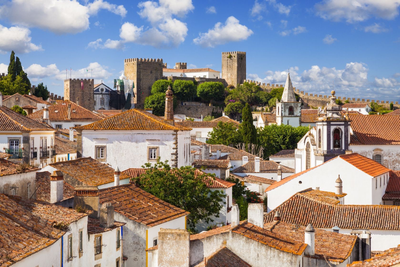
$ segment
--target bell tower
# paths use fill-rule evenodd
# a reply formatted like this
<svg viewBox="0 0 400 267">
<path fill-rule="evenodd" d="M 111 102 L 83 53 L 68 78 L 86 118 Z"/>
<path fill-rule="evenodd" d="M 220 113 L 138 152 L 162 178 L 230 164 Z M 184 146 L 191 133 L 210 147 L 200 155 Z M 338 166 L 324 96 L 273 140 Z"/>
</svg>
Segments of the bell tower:
<svg viewBox="0 0 400 267">
<path fill-rule="evenodd" d="M 277 100 L 276 105 L 276 122 L 278 126 L 283 124 L 290 125 L 294 127 L 300 126 L 301 122 L 301 100 L 297 101 L 294 93 L 293 86 L 291 80 L 289 72 L 287 78 L 282 96 L 281 101 Z"/>
</svg>

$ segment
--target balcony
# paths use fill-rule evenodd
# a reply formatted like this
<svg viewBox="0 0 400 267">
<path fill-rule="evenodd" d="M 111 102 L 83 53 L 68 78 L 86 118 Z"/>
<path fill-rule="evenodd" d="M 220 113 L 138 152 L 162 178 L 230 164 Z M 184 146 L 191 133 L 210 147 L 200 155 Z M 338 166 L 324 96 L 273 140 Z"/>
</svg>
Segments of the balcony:
<svg viewBox="0 0 400 267">
<path fill-rule="evenodd" d="M 50 156 L 50 152 L 46 150 L 45 151 L 41 151 L 40 153 L 40 157 L 42 158 L 46 158 Z"/>
<path fill-rule="evenodd" d="M 23 157 L 23 154 L 22 149 L 14 150 L 16 149 L 5 149 L 5 153 L 12 155 L 8 158 L 13 159 L 18 159 Z"/>
</svg>

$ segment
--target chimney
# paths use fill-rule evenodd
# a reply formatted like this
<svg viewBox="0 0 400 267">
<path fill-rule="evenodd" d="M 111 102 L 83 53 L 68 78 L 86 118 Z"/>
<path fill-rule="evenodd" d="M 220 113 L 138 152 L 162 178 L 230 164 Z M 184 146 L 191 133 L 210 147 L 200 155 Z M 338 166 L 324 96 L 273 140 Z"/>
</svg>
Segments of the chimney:
<svg viewBox="0 0 400 267">
<path fill-rule="evenodd" d="M 121 173 L 118 167 L 118 165 L 116 169 L 115 168 L 114 177 L 114 186 L 119 186 L 120 182 L 120 175 Z"/>
<path fill-rule="evenodd" d="M 255 162 L 254 160 L 255 165 L 254 167 L 255 173 L 259 173 L 260 171 L 260 159 L 259 157 L 255 157 Z"/>
<path fill-rule="evenodd" d="M 315 255 L 315 231 L 312 225 L 313 224 L 308 224 L 308 225 L 305 230 L 305 242 L 307 245 L 307 247 L 305 251 L 305 254 L 311 256 Z"/>
<path fill-rule="evenodd" d="M 279 211 L 276 211 L 275 215 L 274 216 L 274 221 L 280 221 L 281 219 L 281 217 Z"/>
<path fill-rule="evenodd" d="M 231 216 L 231 221 L 232 219 L 231 226 L 234 227 L 238 225 L 240 221 L 240 216 L 239 218 L 240 213 L 239 208 L 237 204 L 233 204 L 235 205 L 232 205 Z"/>
<path fill-rule="evenodd" d="M 249 203 L 248 208 L 248 222 L 253 224 L 258 227 L 263 228 L 264 222 L 264 214 L 263 203 Z"/>
<path fill-rule="evenodd" d="M 219 159 L 221 156 L 221 150 L 217 150 L 216 154 L 216 158 Z"/>
<path fill-rule="evenodd" d="M 60 202 L 63 198 L 63 187 L 64 183 L 63 174 L 61 171 L 54 171 L 52 175 L 50 177 L 50 203 L 55 203 Z"/>
<path fill-rule="evenodd" d="M 338 177 L 335 182 L 336 183 L 335 188 L 336 186 L 336 193 L 337 195 L 341 195 L 343 194 L 342 185 L 342 181 L 340 177 L 340 175 L 338 175 Z"/>
<path fill-rule="evenodd" d="M 248 164 L 248 156 L 242 156 L 242 166 L 246 164 L 247 162 Z"/>
<path fill-rule="evenodd" d="M 173 104 L 173 93 L 170 86 L 168 86 L 168 88 L 166 92 L 165 113 L 165 120 L 172 121 L 173 124 L 174 122 Z"/>
<path fill-rule="evenodd" d="M 167 266 L 188 267 L 190 264 L 190 238 L 189 234 L 186 230 L 182 229 L 164 229 L 162 227 L 158 233 L 158 266 Z"/>
<path fill-rule="evenodd" d="M 86 210 L 90 210 L 94 211 L 88 216 L 94 218 L 98 218 L 99 216 L 100 205 L 98 188 L 95 186 L 76 186 L 75 188 L 74 203 L 74 208 L 77 209 L 81 209 Z"/>
<path fill-rule="evenodd" d="M 339 233 L 340 229 L 338 226 L 334 226 L 332 229 L 333 232 L 338 233 Z"/>
<path fill-rule="evenodd" d="M 43 120 L 47 122 L 49 119 L 49 111 L 47 107 L 43 109 Z"/>
<path fill-rule="evenodd" d="M 0 107 L 2 107 L 2 103 L 3 97 L 2 93 L 0 91 Z"/>
<path fill-rule="evenodd" d="M 71 105 L 72 104 L 68 103 L 67 108 L 67 112 L 68 120 L 71 120 Z"/>
<path fill-rule="evenodd" d="M 108 202 L 102 204 L 100 210 L 100 225 L 103 227 L 107 228 L 111 228 L 114 224 L 114 209 L 112 204 Z"/>
<path fill-rule="evenodd" d="M 282 171 L 281 166 L 282 165 L 278 164 L 277 175 L 277 181 L 281 181 L 282 179 Z"/>
<path fill-rule="evenodd" d="M 206 160 L 209 159 L 209 148 L 205 143 L 202 147 L 201 151 L 202 155 L 202 160 Z"/>
</svg>

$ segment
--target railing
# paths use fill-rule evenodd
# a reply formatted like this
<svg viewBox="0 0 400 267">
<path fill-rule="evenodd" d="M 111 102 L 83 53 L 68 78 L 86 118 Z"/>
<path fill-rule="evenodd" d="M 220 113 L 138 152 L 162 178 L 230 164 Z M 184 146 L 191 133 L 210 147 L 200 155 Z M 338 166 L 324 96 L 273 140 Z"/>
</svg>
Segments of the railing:
<svg viewBox="0 0 400 267">
<path fill-rule="evenodd" d="M 43 158 L 45 158 L 49 157 L 49 151 L 45 150 L 47 151 L 41 151 L 40 157 Z"/>
<path fill-rule="evenodd" d="M 11 159 L 22 158 L 23 156 L 22 149 L 18 149 L 18 151 L 9 149 L 5 149 L 5 153 L 12 155 L 10 157 Z"/>
</svg>

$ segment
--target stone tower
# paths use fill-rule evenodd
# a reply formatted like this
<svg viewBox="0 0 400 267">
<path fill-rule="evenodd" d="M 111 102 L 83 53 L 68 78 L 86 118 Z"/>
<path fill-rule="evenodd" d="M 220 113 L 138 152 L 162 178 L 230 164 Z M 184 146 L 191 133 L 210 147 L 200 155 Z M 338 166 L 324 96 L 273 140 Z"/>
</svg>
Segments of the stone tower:
<svg viewBox="0 0 400 267">
<path fill-rule="evenodd" d="M 94 79 L 68 79 L 64 81 L 64 100 L 69 100 L 87 109 L 92 111 L 94 108 Z"/>
<path fill-rule="evenodd" d="M 165 109 L 165 120 L 172 121 L 172 125 L 174 121 L 173 103 L 173 93 L 170 86 L 168 86 L 168 90 L 166 92 Z"/>
<path fill-rule="evenodd" d="M 225 79 L 228 85 L 232 85 L 236 87 L 244 82 L 246 78 L 246 52 L 239 52 L 222 52 L 222 78 Z"/>
<path fill-rule="evenodd" d="M 301 114 L 301 102 L 297 101 L 295 95 L 290 76 L 288 72 L 286 83 L 283 92 L 282 97 L 280 103 L 277 99 L 276 104 L 276 121 L 277 125 L 287 124 L 292 126 L 296 127 L 300 126 Z"/>
<path fill-rule="evenodd" d="M 124 73 L 127 79 L 133 80 L 135 86 L 134 90 L 135 96 L 134 103 L 136 108 L 143 109 L 144 105 L 145 98 L 151 94 L 151 88 L 154 82 L 163 78 L 163 68 L 164 64 L 162 59 L 146 59 L 132 58 L 130 59 L 124 59 Z"/>
</svg>

